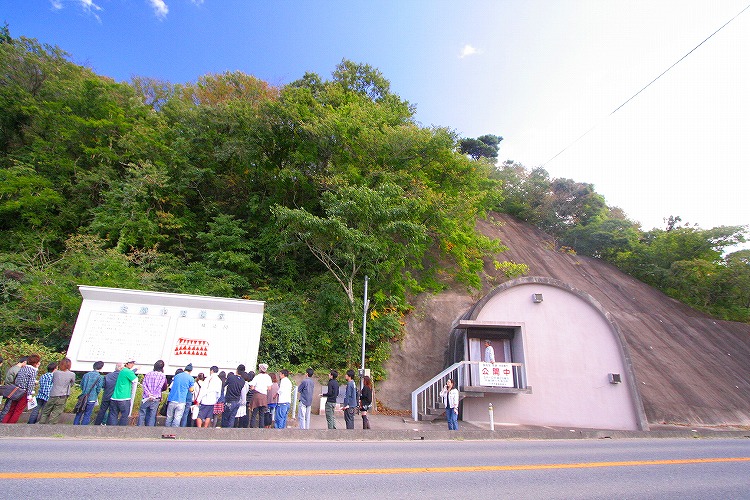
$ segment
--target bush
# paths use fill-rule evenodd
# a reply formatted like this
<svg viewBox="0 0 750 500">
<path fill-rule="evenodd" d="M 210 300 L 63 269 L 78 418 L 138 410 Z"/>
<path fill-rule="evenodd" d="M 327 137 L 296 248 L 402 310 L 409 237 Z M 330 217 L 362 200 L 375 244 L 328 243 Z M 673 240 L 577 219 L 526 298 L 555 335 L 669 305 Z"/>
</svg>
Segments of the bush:
<svg viewBox="0 0 750 500">
<path fill-rule="evenodd" d="M 41 361 L 39 367 L 39 374 L 44 374 L 48 363 L 53 361 L 57 362 L 64 358 L 66 354 L 49 348 L 41 344 L 18 339 L 5 339 L 0 346 L 0 355 L 4 359 L 3 366 L 5 371 L 16 362 L 21 357 L 36 353 L 41 356 Z"/>
</svg>

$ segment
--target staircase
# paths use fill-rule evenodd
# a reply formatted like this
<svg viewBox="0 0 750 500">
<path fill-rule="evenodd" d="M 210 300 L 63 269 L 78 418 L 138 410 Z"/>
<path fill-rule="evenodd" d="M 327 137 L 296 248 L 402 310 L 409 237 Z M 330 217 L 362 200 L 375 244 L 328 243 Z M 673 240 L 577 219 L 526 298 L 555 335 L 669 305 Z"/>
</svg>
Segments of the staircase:
<svg viewBox="0 0 750 500">
<path fill-rule="evenodd" d="M 506 363 L 513 372 L 514 387 L 493 387 L 472 385 L 470 370 L 474 367 L 474 378 L 476 382 L 478 375 L 478 361 L 461 361 L 450 366 L 412 392 L 412 418 L 416 421 L 430 421 L 445 417 L 445 403 L 440 393 L 449 378 L 455 382 L 455 386 L 459 391 L 459 400 L 470 397 L 484 397 L 486 393 L 531 393 L 531 387 L 527 386 L 524 367 L 522 363 Z"/>
<path fill-rule="evenodd" d="M 431 421 L 445 417 L 445 403 L 440 393 L 449 378 L 453 380 L 460 393 L 465 380 L 467 380 L 468 366 L 471 362 L 465 361 L 454 364 L 444 370 L 424 384 L 412 392 L 412 418 L 416 421 Z M 465 394 L 461 393 L 460 399 L 468 396 Z"/>
</svg>

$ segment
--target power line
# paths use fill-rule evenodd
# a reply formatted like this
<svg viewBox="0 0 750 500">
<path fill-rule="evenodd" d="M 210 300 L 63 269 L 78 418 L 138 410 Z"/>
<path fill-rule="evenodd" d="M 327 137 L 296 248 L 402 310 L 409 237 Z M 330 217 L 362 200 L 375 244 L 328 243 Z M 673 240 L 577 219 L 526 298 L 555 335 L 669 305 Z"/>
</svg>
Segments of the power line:
<svg viewBox="0 0 750 500">
<path fill-rule="evenodd" d="M 611 116 L 622 108 L 659 79 L 665 74 L 691 54 L 740 15 L 750 8 L 750 3 L 747 6 L 702 41 L 687 53 L 660 74 L 601 120 L 551 158 L 541 165 L 543 167 L 556 158 L 583 138 L 600 125 L 602 121 Z"/>
</svg>

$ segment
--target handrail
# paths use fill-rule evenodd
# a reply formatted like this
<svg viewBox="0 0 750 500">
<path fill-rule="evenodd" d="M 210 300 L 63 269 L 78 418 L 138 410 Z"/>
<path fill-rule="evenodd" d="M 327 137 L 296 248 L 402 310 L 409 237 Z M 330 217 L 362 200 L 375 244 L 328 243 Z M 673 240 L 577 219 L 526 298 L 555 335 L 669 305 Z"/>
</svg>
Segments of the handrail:
<svg viewBox="0 0 750 500">
<path fill-rule="evenodd" d="M 460 361 L 448 367 L 413 391 L 411 399 L 412 405 L 412 417 L 416 422 L 419 418 L 420 409 L 424 412 L 426 412 L 428 400 L 434 404 L 442 388 L 450 375 L 455 372 L 455 376 L 452 377 L 456 386 L 460 391 L 465 386 L 466 372 L 467 367 L 471 365 L 478 365 L 481 361 Z M 525 375 L 522 363 L 507 363 L 514 366 L 518 371 L 518 384 L 519 388 L 526 387 Z"/>
<path fill-rule="evenodd" d="M 433 389 L 434 393 L 434 385 L 438 382 L 444 381 L 442 379 L 446 377 L 454 371 L 459 369 L 464 364 L 470 362 L 466 361 L 460 361 L 462 362 L 455 363 L 442 371 L 437 375 L 423 384 L 418 388 L 412 392 L 412 418 L 418 422 L 419 408 L 418 400 L 420 395 L 424 396 L 428 389 Z M 426 402 L 423 396 L 422 406 L 426 408 Z"/>
</svg>

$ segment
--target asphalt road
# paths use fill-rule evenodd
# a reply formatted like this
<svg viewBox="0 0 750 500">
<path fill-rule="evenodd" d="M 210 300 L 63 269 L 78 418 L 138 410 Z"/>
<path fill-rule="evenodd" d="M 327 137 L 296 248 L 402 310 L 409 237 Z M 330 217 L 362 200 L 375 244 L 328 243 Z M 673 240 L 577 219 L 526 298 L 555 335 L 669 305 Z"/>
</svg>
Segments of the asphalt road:
<svg viewBox="0 0 750 500">
<path fill-rule="evenodd" d="M 282 441 L 217 441 L 9 438 L 0 440 L 4 459 L 0 475 L 0 498 L 159 498 L 163 499 L 252 498 L 314 499 L 319 498 L 466 498 L 633 499 L 647 498 L 670 499 L 750 499 L 750 439 L 662 439 L 511 441 L 382 441 L 378 442 Z"/>
</svg>

